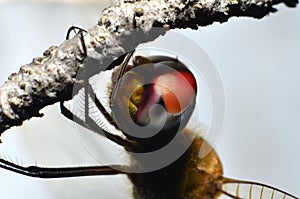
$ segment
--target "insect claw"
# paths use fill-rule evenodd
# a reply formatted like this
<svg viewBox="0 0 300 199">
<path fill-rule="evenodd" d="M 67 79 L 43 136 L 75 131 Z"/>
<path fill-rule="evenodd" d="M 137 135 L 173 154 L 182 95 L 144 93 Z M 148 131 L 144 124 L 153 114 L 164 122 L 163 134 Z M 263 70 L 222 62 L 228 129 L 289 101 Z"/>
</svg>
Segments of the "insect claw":
<svg viewBox="0 0 300 199">
<path fill-rule="evenodd" d="M 70 39 L 70 35 L 72 31 L 74 31 L 76 35 L 77 34 L 81 32 L 87 32 L 87 31 L 79 27 L 73 25 L 68 29 L 66 37 L 66 40 L 69 40 Z M 76 32 L 77 29 L 78 32 Z"/>
</svg>

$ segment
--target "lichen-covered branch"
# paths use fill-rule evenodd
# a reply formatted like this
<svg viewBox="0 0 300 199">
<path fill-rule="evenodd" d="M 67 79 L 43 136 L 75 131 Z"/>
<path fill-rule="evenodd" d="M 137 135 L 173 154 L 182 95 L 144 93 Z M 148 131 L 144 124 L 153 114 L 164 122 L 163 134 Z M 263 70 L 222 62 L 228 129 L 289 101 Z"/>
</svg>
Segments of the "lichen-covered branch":
<svg viewBox="0 0 300 199">
<path fill-rule="evenodd" d="M 114 58 L 127 51 L 135 48 L 138 44 L 154 40 L 157 37 L 164 34 L 167 30 L 177 28 L 189 28 L 196 29 L 200 26 L 204 26 L 216 22 L 224 22 L 233 16 L 246 16 L 260 18 L 275 10 L 273 5 L 280 3 L 284 3 L 290 7 L 296 6 L 298 0 L 120 0 L 117 4 L 104 10 L 98 24 L 88 30 L 84 35 L 84 42 L 87 48 L 87 56 L 83 53 L 83 48 L 79 34 L 71 39 L 64 42 L 59 46 L 55 47 L 51 47 L 44 53 L 43 57 L 33 59 L 32 63 L 22 66 L 19 72 L 11 75 L 5 83 L 0 88 L 0 134 L 10 127 L 20 125 L 25 120 L 35 116 L 40 116 L 39 110 L 44 107 L 62 100 L 66 100 L 72 98 L 72 88 L 75 82 L 81 80 L 77 75 L 80 69 L 88 71 L 87 75 L 92 75 L 105 69 L 109 62 Z M 95 63 L 93 64 L 85 64 L 86 61 Z"/>
</svg>

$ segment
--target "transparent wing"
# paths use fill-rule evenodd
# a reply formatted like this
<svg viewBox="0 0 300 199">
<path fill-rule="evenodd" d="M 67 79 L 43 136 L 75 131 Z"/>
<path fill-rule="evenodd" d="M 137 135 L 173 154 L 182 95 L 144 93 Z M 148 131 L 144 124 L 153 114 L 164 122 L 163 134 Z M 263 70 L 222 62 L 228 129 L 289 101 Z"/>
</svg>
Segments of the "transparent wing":
<svg viewBox="0 0 300 199">
<path fill-rule="evenodd" d="M 226 198 L 223 196 L 229 196 L 230 198 L 243 199 L 298 199 L 298 197 L 294 196 L 291 194 L 271 186 L 260 183 L 247 181 L 237 180 L 225 178 L 223 179 L 222 190 L 221 189 L 222 196 L 219 198 Z"/>
</svg>

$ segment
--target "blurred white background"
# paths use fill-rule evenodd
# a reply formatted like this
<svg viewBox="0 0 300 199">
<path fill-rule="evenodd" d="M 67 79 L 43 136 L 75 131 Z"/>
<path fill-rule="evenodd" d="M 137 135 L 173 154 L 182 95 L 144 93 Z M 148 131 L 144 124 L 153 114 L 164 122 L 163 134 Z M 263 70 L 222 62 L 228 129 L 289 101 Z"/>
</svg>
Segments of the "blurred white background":
<svg viewBox="0 0 300 199">
<path fill-rule="evenodd" d="M 176 30 L 197 42 L 208 54 L 219 71 L 224 83 L 227 100 L 225 124 L 221 138 L 215 147 L 223 163 L 225 176 L 262 182 L 275 186 L 299 196 L 300 172 L 299 144 L 300 120 L 300 77 L 300 37 L 300 7 L 292 9 L 277 5 L 279 11 L 260 20 L 249 18 L 232 18 L 224 24 L 215 23 L 198 31 L 184 30 Z M 51 45 L 57 45 L 63 42 L 68 28 L 73 24 L 87 28 L 96 24 L 102 9 L 112 3 L 112 1 L 102 1 L 91 3 L 52 3 L 24 1 L 0 1 L 0 49 L 1 55 L 0 66 L 0 79 L 1 85 L 12 72 L 17 72 L 22 65 L 31 62 L 32 58 L 39 56 Z M 45 117 L 37 119 L 31 119 L 22 126 L 8 130 L 2 137 L 3 142 L 0 146 L 0 154 L 26 165 L 35 164 L 42 166 L 62 166 L 98 164 L 86 151 L 76 135 L 73 124 L 60 115 L 60 108 L 56 105 L 44 108 Z M 0 190 L 1 198 L 15 199 L 20 198 L 90 198 L 107 198 L 111 199 L 128 198 L 130 194 L 129 183 L 125 177 L 116 176 L 110 177 L 91 177 L 47 180 L 30 178 L 0 169 Z"/>
</svg>

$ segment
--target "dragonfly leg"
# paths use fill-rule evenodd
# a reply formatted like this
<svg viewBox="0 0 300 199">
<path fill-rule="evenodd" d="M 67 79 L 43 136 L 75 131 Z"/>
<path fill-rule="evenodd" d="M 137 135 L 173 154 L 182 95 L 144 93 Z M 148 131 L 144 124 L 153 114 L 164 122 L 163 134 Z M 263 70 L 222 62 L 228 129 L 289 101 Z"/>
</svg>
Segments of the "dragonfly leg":
<svg viewBox="0 0 300 199">
<path fill-rule="evenodd" d="M 112 134 L 105 130 L 99 127 L 99 125 L 89 117 L 89 116 L 85 118 L 85 121 L 84 121 L 74 114 L 68 109 L 64 106 L 64 102 L 62 100 L 60 103 L 61 113 L 67 118 L 84 127 L 96 133 L 106 137 L 110 140 L 116 143 L 121 146 L 129 148 L 132 148 L 134 144 L 134 143 L 120 137 L 120 136 Z"/>
<path fill-rule="evenodd" d="M 0 167 L 7 170 L 13 171 L 13 172 L 21 174 L 32 177 L 45 178 L 53 178 L 76 177 L 87 176 L 106 175 L 125 174 L 130 170 L 128 166 L 115 165 L 105 166 L 98 166 L 76 167 L 64 167 L 50 168 L 34 166 L 30 166 L 26 167 L 18 165 L 3 159 L 0 159 Z"/>
<path fill-rule="evenodd" d="M 87 57 L 87 51 L 84 39 L 83 32 L 87 32 L 87 31 L 83 29 L 76 26 L 72 26 L 68 29 L 66 37 L 66 40 L 69 40 L 70 38 L 71 32 L 73 31 L 77 32 L 75 33 L 80 35 L 80 40 L 83 50 L 83 56 L 84 58 Z M 78 32 L 75 31 L 78 30 Z"/>
<path fill-rule="evenodd" d="M 100 101 L 97 97 L 90 83 L 87 82 L 86 85 L 87 85 L 86 89 L 87 89 L 88 94 L 91 98 L 97 107 L 98 109 L 103 115 L 108 122 L 116 128 L 118 129 L 118 127 L 116 123 L 110 113 L 107 112 L 107 111 Z"/>
<path fill-rule="evenodd" d="M 72 26 L 68 29 L 67 33 L 66 38 L 66 40 L 68 40 L 70 39 L 70 35 L 73 30 L 76 34 L 80 34 L 80 32 L 87 32 L 87 31 L 79 27 L 75 26 Z M 75 31 L 78 30 L 78 32 Z"/>
</svg>

